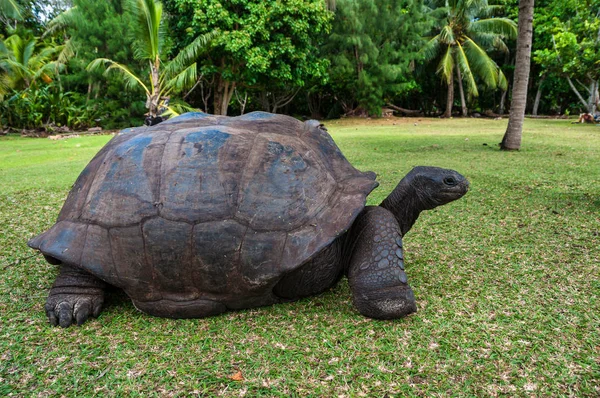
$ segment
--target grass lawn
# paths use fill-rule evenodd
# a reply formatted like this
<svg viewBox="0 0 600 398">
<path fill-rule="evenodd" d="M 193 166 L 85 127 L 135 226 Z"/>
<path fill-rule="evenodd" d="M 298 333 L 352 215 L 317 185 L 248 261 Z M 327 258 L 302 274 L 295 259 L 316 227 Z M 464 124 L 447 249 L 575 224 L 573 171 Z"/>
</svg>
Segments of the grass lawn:
<svg viewBox="0 0 600 398">
<path fill-rule="evenodd" d="M 600 128 L 554 120 L 526 120 L 522 151 L 504 154 L 497 149 L 507 122 L 475 119 L 397 119 L 384 120 L 338 120 L 326 125 L 350 161 L 360 169 L 377 171 L 381 185 L 369 198 L 369 204 L 378 204 L 413 165 L 430 165 L 453 168 L 463 173 L 471 182 L 471 190 L 462 200 L 424 214 L 404 239 L 408 277 L 417 298 L 419 311 L 410 317 L 394 321 L 373 321 L 355 312 L 346 280 L 327 293 L 294 303 L 230 313 L 209 319 L 177 320 L 155 318 L 136 311 L 124 294 L 109 295 L 104 313 L 83 326 L 64 329 L 49 327 L 42 307 L 58 270 L 27 248 L 25 240 L 51 227 L 77 174 L 110 136 L 81 137 L 60 141 L 6 137 L 0 140 L 0 396 L 313 396 L 585 396 L 600 397 Z"/>
</svg>

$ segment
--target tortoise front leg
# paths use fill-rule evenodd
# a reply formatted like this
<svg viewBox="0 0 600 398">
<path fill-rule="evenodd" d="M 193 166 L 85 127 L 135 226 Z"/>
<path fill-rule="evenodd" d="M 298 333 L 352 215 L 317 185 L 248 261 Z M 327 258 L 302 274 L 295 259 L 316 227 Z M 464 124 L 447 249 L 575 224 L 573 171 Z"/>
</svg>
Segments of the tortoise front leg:
<svg viewBox="0 0 600 398">
<path fill-rule="evenodd" d="M 50 323 L 54 326 L 59 325 L 64 328 L 68 327 L 74 323 L 81 325 L 91 316 L 96 318 L 100 314 L 104 300 L 104 292 L 106 287 L 106 283 L 85 271 L 72 267 L 66 265 L 62 265 L 58 276 L 49 294 L 45 307 L 46 313 Z"/>
<path fill-rule="evenodd" d="M 407 277 L 404 269 L 401 234 L 399 225 L 393 214 L 382 207 L 366 207 L 352 227 L 349 236 L 349 254 L 350 258 L 348 272 L 349 285 L 352 291 L 354 304 L 360 313 L 368 317 L 379 319 L 393 319 L 405 316 L 417 311 L 413 292 L 407 281 Z"/>
</svg>

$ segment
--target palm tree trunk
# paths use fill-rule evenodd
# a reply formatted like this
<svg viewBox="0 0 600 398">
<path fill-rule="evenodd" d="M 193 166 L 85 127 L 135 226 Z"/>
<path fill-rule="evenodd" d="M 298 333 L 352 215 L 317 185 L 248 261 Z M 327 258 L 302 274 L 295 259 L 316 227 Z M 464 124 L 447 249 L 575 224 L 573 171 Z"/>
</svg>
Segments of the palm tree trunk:
<svg viewBox="0 0 600 398">
<path fill-rule="evenodd" d="M 505 111 L 506 96 L 507 96 L 508 89 L 503 91 L 502 91 L 499 108 L 499 113 L 500 115 L 504 115 Z"/>
<path fill-rule="evenodd" d="M 468 110 L 466 104 L 463 86 L 462 78 L 461 74 L 460 69 L 458 66 L 456 69 L 457 73 L 457 77 L 458 83 L 461 102 L 461 106 L 462 116 L 465 117 L 468 115 Z"/>
<path fill-rule="evenodd" d="M 147 98 L 146 105 L 150 117 L 154 118 L 158 116 L 161 87 L 160 87 L 158 66 L 160 62 L 157 60 L 154 64 L 150 62 L 150 77 L 152 84 L 152 90 L 151 95 Z"/>
<path fill-rule="evenodd" d="M 512 100 L 508 126 L 500 146 L 502 150 L 516 150 L 520 149 L 523 125 L 527 96 L 527 92 L 531 58 L 532 28 L 534 4 L 534 0 L 519 0 L 518 28 L 517 49 L 515 67 L 514 81 L 512 93 Z"/>
<path fill-rule="evenodd" d="M 446 108 L 445 113 L 441 116 L 449 119 L 452 115 L 452 107 L 454 100 L 454 78 L 452 73 L 450 77 L 448 85 L 447 98 Z"/>
</svg>

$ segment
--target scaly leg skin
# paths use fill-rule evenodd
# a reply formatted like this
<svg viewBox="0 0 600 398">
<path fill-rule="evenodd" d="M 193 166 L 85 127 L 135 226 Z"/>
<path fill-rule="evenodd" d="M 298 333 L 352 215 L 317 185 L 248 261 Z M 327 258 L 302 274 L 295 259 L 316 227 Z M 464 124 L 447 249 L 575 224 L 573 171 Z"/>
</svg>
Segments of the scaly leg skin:
<svg viewBox="0 0 600 398">
<path fill-rule="evenodd" d="M 59 325 L 64 328 L 68 327 L 74 323 L 81 325 L 91 316 L 96 318 L 100 314 L 104 300 L 104 292 L 107 285 L 99 279 L 85 271 L 72 267 L 66 265 L 62 265 L 58 276 L 50 292 L 46 303 L 45 308 L 50 324 L 54 326 Z"/>
<path fill-rule="evenodd" d="M 413 292 L 407 281 L 407 277 L 404 269 L 401 234 L 399 225 L 392 213 L 381 207 L 366 207 L 353 226 L 349 234 L 349 241 L 350 259 L 348 271 L 348 277 L 353 296 L 354 304 L 361 314 L 368 317 L 378 319 L 395 319 L 414 313 L 417 309 Z"/>
</svg>

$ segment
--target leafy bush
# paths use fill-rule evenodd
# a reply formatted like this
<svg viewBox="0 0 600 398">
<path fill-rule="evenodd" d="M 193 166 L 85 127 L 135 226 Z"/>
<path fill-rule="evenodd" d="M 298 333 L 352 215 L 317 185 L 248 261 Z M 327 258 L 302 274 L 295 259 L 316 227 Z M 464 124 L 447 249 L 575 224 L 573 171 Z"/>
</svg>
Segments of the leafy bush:
<svg viewBox="0 0 600 398">
<path fill-rule="evenodd" d="M 94 107 L 85 105 L 85 98 L 79 93 L 68 92 L 64 93 L 51 86 L 43 87 L 31 87 L 22 91 L 14 92 L 0 103 L 0 123 L 15 129 L 50 129 L 54 126 L 59 127 L 65 126 L 74 129 L 90 128 L 98 117 L 98 112 Z"/>
<path fill-rule="evenodd" d="M 82 94 L 74 92 L 61 92 L 57 87 L 49 86 L 42 87 L 31 87 L 22 91 L 15 91 L 7 96 L 5 100 L 0 103 L 0 126 L 7 126 L 13 129 L 22 130 L 44 130 L 51 131 L 56 128 L 67 127 L 71 129 L 80 130 L 96 126 L 100 126 L 106 129 L 115 129 L 142 124 L 145 107 L 143 101 L 133 101 L 128 107 L 124 107 L 121 101 L 99 99 L 87 101 L 86 97 Z"/>
</svg>

